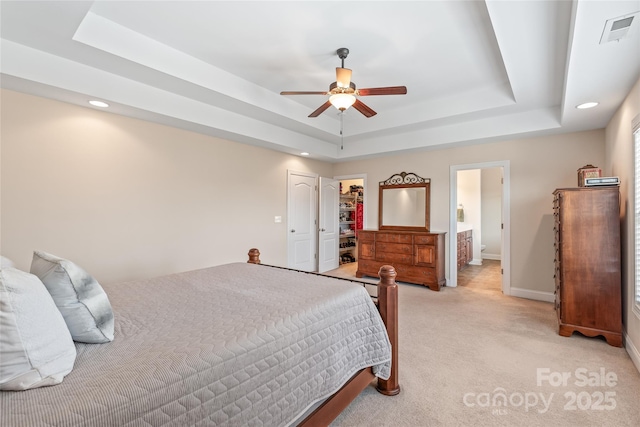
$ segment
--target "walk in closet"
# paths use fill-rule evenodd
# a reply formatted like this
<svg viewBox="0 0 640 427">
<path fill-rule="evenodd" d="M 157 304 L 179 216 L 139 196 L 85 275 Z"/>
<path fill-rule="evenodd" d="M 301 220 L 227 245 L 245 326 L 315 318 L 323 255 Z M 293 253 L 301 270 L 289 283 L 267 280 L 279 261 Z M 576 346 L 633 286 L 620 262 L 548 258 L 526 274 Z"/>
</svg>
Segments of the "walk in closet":
<svg viewBox="0 0 640 427">
<path fill-rule="evenodd" d="M 345 264 L 352 263 L 357 261 L 357 239 L 358 231 L 363 228 L 364 213 L 363 208 L 363 179 L 353 179 L 340 181 L 339 220 L 340 233 L 339 244 L 339 255 L 340 265 Z"/>
</svg>

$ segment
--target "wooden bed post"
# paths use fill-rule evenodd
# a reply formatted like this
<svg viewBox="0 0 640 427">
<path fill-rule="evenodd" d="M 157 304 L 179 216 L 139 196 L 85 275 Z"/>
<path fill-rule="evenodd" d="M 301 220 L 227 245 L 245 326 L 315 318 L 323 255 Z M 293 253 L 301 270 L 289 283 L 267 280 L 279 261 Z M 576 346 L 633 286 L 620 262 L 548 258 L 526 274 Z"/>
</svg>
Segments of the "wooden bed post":
<svg viewBox="0 0 640 427">
<path fill-rule="evenodd" d="M 248 251 L 249 260 L 246 262 L 256 264 L 260 264 L 261 262 L 259 258 L 260 252 L 257 248 L 253 248 Z"/>
<path fill-rule="evenodd" d="M 383 265 L 379 271 L 380 281 L 377 286 L 379 311 L 386 326 L 387 331 L 392 347 L 392 356 L 391 375 L 388 380 L 378 379 L 377 389 L 380 393 L 391 396 L 396 395 L 400 392 L 400 388 L 398 380 L 398 287 L 395 281 L 396 273 L 395 269 L 389 265 Z"/>
</svg>

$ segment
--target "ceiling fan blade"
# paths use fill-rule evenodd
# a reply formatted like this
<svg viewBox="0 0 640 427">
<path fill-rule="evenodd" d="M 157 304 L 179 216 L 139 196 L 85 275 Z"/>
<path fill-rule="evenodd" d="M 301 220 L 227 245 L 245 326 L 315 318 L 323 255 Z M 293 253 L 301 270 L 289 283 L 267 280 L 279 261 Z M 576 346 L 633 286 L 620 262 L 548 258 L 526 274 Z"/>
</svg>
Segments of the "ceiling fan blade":
<svg viewBox="0 0 640 427">
<path fill-rule="evenodd" d="M 404 86 L 396 86 L 392 87 L 369 88 L 359 89 L 357 92 L 359 96 L 384 95 L 403 95 L 407 93 L 407 88 Z"/>
<path fill-rule="evenodd" d="M 324 92 L 316 91 L 284 91 L 279 94 L 284 95 L 326 95 L 329 93 L 322 91 Z"/>
<path fill-rule="evenodd" d="M 313 118 L 318 116 L 327 109 L 331 106 L 331 105 L 330 101 L 326 101 L 325 103 L 309 115 L 308 117 Z"/>
<path fill-rule="evenodd" d="M 348 88 L 350 87 L 352 71 L 351 69 L 341 68 L 337 67 L 336 70 L 336 82 L 338 87 L 344 88 Z"/>
<path fill-rule="evenodd" d="M 369 118 L 377 114 L 376 112 L 366 105 L 357 99 L 353 105 L 353 109 L 354 108 L 361 113 L 366 117 Z"/>
</svg>

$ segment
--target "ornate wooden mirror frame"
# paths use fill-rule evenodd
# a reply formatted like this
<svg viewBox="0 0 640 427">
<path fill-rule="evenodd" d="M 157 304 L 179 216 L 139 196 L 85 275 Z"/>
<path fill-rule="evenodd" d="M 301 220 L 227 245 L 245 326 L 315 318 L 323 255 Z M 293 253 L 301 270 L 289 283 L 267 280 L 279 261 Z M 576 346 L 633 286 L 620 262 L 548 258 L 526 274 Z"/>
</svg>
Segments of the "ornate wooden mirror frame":
<svg viewBox="0 0 640 427">
<path fill-rule="evenodd" d="M 430 179 L 421 177 L 413 173 L 402 172 L 394 175 L 384 181 L 379 182 L 379 205 L 378 226 L 379 230 L 416 231 L 430 231 Z"/>
</svg>

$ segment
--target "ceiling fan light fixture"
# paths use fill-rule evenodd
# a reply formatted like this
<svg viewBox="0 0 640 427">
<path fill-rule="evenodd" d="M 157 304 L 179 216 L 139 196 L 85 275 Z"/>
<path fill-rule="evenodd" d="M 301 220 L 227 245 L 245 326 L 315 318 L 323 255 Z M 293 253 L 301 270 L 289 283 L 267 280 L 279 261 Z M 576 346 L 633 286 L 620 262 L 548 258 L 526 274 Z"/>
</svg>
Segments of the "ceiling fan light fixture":
<svg viewBox="0 0 640 427">
<path fill-rule="evenodd" d="M 341 68 L 337 67 L 339 68 L 336 68 L 336 79 L 337 87 L 341 88 L 345 88 L 345 89 L 350 87 L 352 71 L 351 69 Z"/>
<path fill-rule="evenodd" d="M 329 102 L 339 110 L 343 111 L 349 108 L 355 103 L 356 99 L 354 95 L 346 93 L 340 93 L 330 96 Z"/>
</svg>

